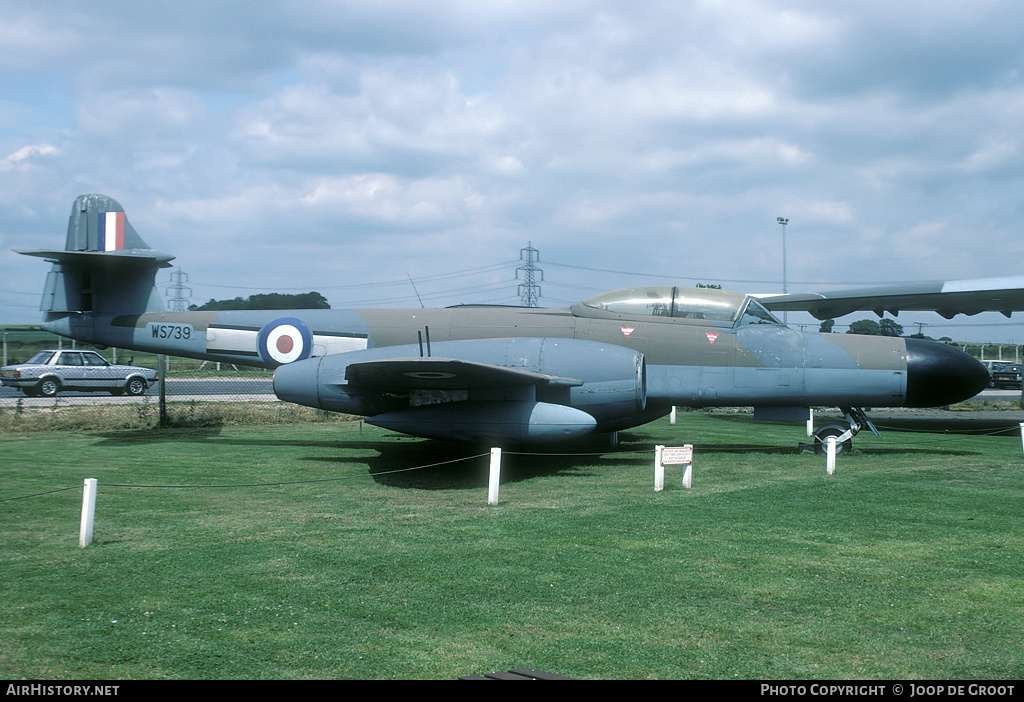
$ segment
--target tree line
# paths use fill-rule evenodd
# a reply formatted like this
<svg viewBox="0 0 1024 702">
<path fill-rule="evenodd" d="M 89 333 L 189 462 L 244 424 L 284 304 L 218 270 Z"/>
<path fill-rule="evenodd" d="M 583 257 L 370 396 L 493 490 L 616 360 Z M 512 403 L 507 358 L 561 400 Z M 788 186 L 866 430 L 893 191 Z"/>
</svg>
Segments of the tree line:
<svg viewBox="0 0 1024 702">
<path fill-rule="evenodd" d="M 850 324 L 846 333 L 851 334 L 898 337 L 904 336 L 904 327 L 893 320 L 888 318 L 884 318 L 877 321 L 869 319 L 858 320 Z M 826 319 L 820 324 L 819 331 L 825 333 L 832 333 L 835 325 L 834 319 Z M 908 335 L 912 338 L 931 338 L 919 333 Z M 943 342 L 950 339 L 947 337 L 942 337 Z"/>
<path fill-rule="evenodd" d="M 256 294 L 243 299 L 239 297 L 229 300 L 218 300 L 212 299 L 202 305 L 190 305 L 188 309 L 194 311 L 217 310 L 255 310 L 268 309 L 273 310 L 296 309 L 330 309 L 330 305 L 326 298 L 316 291 L 298 294 L 286 294 L 276 293 Z"/>
</svg>

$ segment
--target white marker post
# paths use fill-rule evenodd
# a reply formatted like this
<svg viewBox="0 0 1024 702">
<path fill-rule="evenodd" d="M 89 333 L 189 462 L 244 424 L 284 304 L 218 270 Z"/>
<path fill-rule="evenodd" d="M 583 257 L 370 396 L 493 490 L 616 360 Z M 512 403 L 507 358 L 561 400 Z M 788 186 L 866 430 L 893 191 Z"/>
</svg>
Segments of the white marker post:
<svg viewBox="0 0 1024 702">
<path fill-rule="evenodd" d="M 497 447 L 491 449 L 488 495 L 488 505 L 498 505 L 499 495 L 500 473 L 501 449 Z"/>
<path fill-rule="evenodd" d="M 1022 440 L 1022 448 L 1024 448 L 1024 423 L 1020 423 L 1021 434 Z"/>
<path fill-rule="evenodd" d="M 93 534 L 96 497 L 97 491 L 97 479 L 85 479 L 84 484 L 83 499 L 80 528 L 80 539 L 79 541 L 81 549 L 87 546 L 92 542 Z"/>
<path fill-rule="evenodd" d="M 655 450 L 655 492 L 664 490 L 664 467 L 662 463 L 662 453 L 665 447 L 662 445 L 656 445 Z"/>
<path fill-rule="evenodd" d="M 814 421 L 813 416 L 813 408 L 809 408 L 808 413 L 808 417 L 806 425 L 806 433 L 808 437 L 812 436 L 813 434 Z"/>
<path fill-rule="evenodd" d="M 826 441 L 827 472 L 830 476 L 834 473 L 836 465 L 836 437 L 832 436 L 829 436 Z"/>
<path fill-rule="evenodd" d="M 686 466 L 683 478 L 683 488 L 692 488 L 692 459 L 693 449 L 692 445 L 687 444 L 681 447 L 672 447 L 656 446 L 656 491 L 663 489 L 664 477 L 664 465 L 682 465 Z"/>
<path fill-rule="evenodd" d="M 683 459 L 682 463 L 685 467 L 682 483 L 684 488 L 688 489 L 692 488 L 692 457 L 693 449 L 692 445 L 684 445 L 683 450 Z"/>
</svg>

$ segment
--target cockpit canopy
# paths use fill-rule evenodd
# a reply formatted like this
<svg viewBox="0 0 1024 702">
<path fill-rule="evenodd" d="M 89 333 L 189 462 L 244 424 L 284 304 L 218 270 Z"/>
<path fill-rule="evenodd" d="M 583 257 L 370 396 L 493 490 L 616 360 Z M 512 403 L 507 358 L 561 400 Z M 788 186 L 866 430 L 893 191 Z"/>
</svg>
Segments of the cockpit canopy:
<svg viewBox="0 0 1024 702">
<path fill-rule="evenodd" d="M 656 287 L 619 290 L 600 294 L 572 307 L 573 313 L 582 317 L 609 316 L 635 318 L 651 317 L 671 319 L 687 319 L 709 321 L 732 326 L 755 324 L 781 324 L 755 299 L 745 294 L 711 288 Z"/>
</svg>

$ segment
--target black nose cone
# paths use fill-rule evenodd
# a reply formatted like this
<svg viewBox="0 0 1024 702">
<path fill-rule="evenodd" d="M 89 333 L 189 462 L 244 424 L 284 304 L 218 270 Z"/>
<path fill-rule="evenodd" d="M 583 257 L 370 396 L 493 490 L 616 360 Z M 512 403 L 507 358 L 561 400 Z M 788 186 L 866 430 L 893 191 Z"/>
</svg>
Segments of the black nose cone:
<svg viewBox="0 0 1024 702">
<path fill-rule="evenodd" d="M 907 384 L 906 407 L 936 407 L 963 401 L 976 395 L 988 386 L 989 374 L 986 368 L 977 360 L 956 348 L 939 342 L 907 338 L 906 342 L 907 356 Z"/>
</svg>

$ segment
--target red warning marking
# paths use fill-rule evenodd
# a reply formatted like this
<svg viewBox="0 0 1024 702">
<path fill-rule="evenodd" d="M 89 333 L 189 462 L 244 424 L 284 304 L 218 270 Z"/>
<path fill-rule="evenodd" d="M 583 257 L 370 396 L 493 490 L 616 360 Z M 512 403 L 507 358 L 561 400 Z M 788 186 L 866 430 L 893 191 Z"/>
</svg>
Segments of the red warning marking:
<svg viewBox="0 0 1024 702">
<path fill-rule="evenodd" d="M 692 464 L 693 449 L 692 445 L 686 445 L 682 447 L 663 447 L 661 457 L 662 465 L 669 465 Z"/>
</svg>

